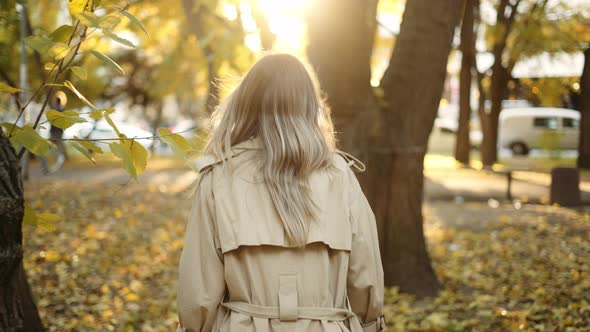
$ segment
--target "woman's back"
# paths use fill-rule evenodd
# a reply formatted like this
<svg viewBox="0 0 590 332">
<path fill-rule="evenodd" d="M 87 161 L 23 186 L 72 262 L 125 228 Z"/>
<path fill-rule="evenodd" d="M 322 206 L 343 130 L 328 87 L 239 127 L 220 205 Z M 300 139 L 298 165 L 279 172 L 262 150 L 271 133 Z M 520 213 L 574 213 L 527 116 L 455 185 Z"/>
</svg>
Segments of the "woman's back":
<svg viewBox="0 0 590 332">
<path fill-rule="evenodd" d="M 349 156 L 335 150 L 332 127 L 328 112 L 303 65 L 296 59 L 287 55 L 266 56 L 255 65 L 221 108 L 222 116 L 211 135 L 205 151 L 206 155 L 196 161 L 201 175 L 186 233 L 185 244 L 180 264 L 178 306 L 181 328 L 192 331 L 379 331 L 382 326 L 383 278 L 374 216 L 350 167 L 361 167 Z"/>
<path fill-rule="evenodd" d="M 187 231 L 187 238 L 181 261 L 179 293 L 179 311 L 184 326 L 207 331 L 349 331 L 350 325 L 347 295 L 354 311 L 364 323 L 374 321 L 381 315 L 383 296 L 383 280 L 373 215 L 346 160 L 334 153 L 332 165 L 311 175 L 310 180 L 311 195 L 319 210 L 318 218 L 310 223 L 307 244 L 303 247 L 293 247 L 285 237 L 283 227 L 259 171 L 259 147 L 254 139 L 235 146 L 236 155 L 224 164 L 213 159 L 201 165 L 203 174 L 197 193 L 196 202 Z"/>
</svg>

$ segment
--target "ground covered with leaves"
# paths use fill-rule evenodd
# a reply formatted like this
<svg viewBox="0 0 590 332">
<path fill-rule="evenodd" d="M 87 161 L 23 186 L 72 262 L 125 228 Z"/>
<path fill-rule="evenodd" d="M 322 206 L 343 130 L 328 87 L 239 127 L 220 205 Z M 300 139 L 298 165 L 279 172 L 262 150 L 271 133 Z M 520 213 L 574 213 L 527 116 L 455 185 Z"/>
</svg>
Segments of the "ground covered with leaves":
<svg viewBox="0 0 590 332">
<path fill-rule="evenodd" d="M 392 331 L 590 331 L 590 216 L 585 212 L 544 205 L 500 204 L 492 200 L 490 203 L 473 203 L 457 204 L 446 202 L 429 202 L 425 209 L 426 219 L 425 230 L 433 265 L 444 288 L 437 298 L 417 300 L 407 295 L 400 295 L 392 288 L 386 295 L 386 316 Z"/>
<path fill-rule="evenodd" d="M 126 185 L 86 183 L 78 181 L 43 181 L 33 180 L 26 185 L 28 204 L 37 211 L 61 214 L 63 219 L 53 224 L 25 226 L 25 263 L 42 318 L 50 331 L 106 331 L 170 331 L 176 327 L 175 299 L 177 267 L 190 200 L 187 192 L 172 191 L 166 185 L 134 184 Z M 434 266 L 443 287 L 439 297 L 419 300 L 390 289 L 386 295 L 386 315 L 390 331 L 589 331 L 590 322 L 590 216 L 584 212 L 549 206 L 476 203 L 429 202 L 425 208 L 427 237 Z"/>
</svg>

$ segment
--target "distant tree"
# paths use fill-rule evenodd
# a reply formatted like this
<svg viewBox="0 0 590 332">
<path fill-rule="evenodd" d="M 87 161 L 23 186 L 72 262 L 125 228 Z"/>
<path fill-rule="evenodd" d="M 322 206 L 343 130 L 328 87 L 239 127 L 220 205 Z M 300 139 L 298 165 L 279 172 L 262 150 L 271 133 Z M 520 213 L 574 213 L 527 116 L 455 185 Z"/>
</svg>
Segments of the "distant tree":
<svg viewBox="0 0 590 332">
<path fill-rule="evenodd" d="M 493 4 L 496 11 L 496 21 L 487 23 L 486 30 L 486 38 L 488 46 L 495 60 L 489 71 L 484 73 L 482 78 L 490 84 L 482 84 L 481 87 L 487 87 L 487 91 L 482 94 L 488 95 L 491 103 L 490 109 L 481 106 L 479 114 L 482 126 L 483 138 L 481 146 L 482 162 L 485 167 L 491 167 L 497 160 L 497 149 L 499 116 L 502 109 L 502 101 L 507 98 L 507 86 L 512 77 L 512 72 L 518 61 L 544 53 L 553 54 L 561 52 L 571 53 L 580 51 L 582 41 L 579 37 L 576 28 L 581 22 L 587 20 L 581 13 L 589 9 L 572 4 L 565 0 L 552 1 L 544 0 L 501 0 L 493 1 L 487 0 Z M 486 76 L 490 78 L 488 82 Z"/>
<path fill-rule="evenodd" d="M 241 58 L 236 54 L 242 52 L 250 53 L 244 45 L 244 32 L 241 19 L 241 15 L 238 15 L 236 20 L 229 20 L 217 13 L 216 9 L 219 3 L 218 0 L 211 1 L 199 0 L 182 0 L 186 20 L 189 30 L 196 36 L 198 43 L 203 55 L 207 62 L 207 72 L 208 90 L 205 105 L 206 110 L 210 114 L 218 104 L 219 100 L 220 87 L 218 80 L 220 76 L 220 71 L 223 65 L 228 65 L 239 70 L 240 64 L 234 60 Z M 234 3 L 237 12 L 240 13 L 238 3 Z"/>
<path fill-rule="evenodd" d="M 422 295 L 435 295 L 440 286 L 431 266 L 424 239 L 422 213 L 423 163 L 428 141 L 439 103 L 446 74 L 446 66 L 455 28 L 459 20 L 462 7 L 462 0 L 431 1 L 427 0 L 407 0 L 400 32 L 387 69 L 375 94 L 369 83 L 371 77 L 370 60 L 376 25 L 376 1 L 329 0 L 320 2 L 310 9 L 308 18 L 309 42 L 308 56 L 318 74 L 321 87 L 327 94 L 337 129 L 340 133 L 340 147 L 358 155 L 366 162 L 369 171 L 359 177 L 364 191 L 376 215 L 385 276 L 386 286 L 400 286 L 401 291 Z"/>
<path fill-rule="evenodd" d="M 518 10 L 523 0 L 499 0 L 496 10 L 496 21 L 491 33 L 493 36 L 491 51 L 494 57 L 494 62 L 491 68 L 491 79 L 490 88 L 491 108 L 488 113 L 485 109 L 479 114 L 482 124 L 483 140 L 481 145 L 482 163 L 487 167 L 493 166 L 497 159 L 497 148 L 499 115 L 502 108 L 502 101 L 505 97 L 507 86 L 515 61 L 510 61 L 506 64 L 504 55 L 512 29 L 517 18 Z"/>
<path fill-rule="evenodd" d="M 580 110 L 581 114 L 580 129 L 580 133 L 577 164 L 579 168 L 583 168 L 587 169 L 590 168 L 590 43 L 589 43 L 584 53 L 585 58 L 584 69 L 580 81 Z"/>
<path fill-rule="evenodd" d="M 461 41 L 460 48 L 462 57 L 460 73 L 460 91 L 458 128 L 456 136 L 455 151 L 455 159 L 460 162 L 468 165 L 470 160 L 470 152 L 471 148 L 470 139 L 471 98 L 472 74 L 475 64 L 476 49 L 475 44 L 476 35 L 475 26 L 475 13 L 479 7 L 479 0 L 466 0 L 464 10 L 461 26 Z"/>
</svg>

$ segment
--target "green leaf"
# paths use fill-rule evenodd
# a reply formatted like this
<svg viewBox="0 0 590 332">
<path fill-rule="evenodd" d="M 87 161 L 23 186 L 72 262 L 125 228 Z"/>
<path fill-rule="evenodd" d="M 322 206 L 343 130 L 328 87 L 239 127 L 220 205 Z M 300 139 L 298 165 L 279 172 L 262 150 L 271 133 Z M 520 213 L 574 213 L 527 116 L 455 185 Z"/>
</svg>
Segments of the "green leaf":
<svg viewBox="0 0 590 332">
<path fill-rule="evenodd" d="M 28 205 L 25 204 L 24 209 L 24 211 L 23 224 L 35 226 L 37 225 L 37 216 L 33 208 L 32 208 Z"/>
<path fill-rule="evenodd" d="M 61 59 L 65 57 L 68 53 L 69 48 L 67 44 L 60 42 L 55 42 L 50 39 L 44 37 L 36 36 L 30 36 L 25 39 L 25 43 L 31 48 L 35 50 L 41 54 L 46 54 L 56 59 Z"/>
<path fill-rule="evenodd" d="M 85 103 L 92 108 L 96 110 L 97 108 L 80 93 L 74 86 L 70 81 L 66 80 L 67 81 L 64 81 L 63 85 L 71 91 L 81 100 Z"/>
<path fill-rule="evenodd" d="M 25 204 L 23 223 L 27 225 L 35 226 L 44 228 L 47 231 L 55 231 L 56 227 L 54 223 L 62 219 L 60 215 L 49 213 L 41 213 L 37 214 L 34 209 L 29 206 Z"/>
<path fill-rule="evenodd" d="M 135 47 L 135 45 L 130 41 L 126 39 L 120 37 L 108 30 L 104 29 L 103 28 L 103 33 L 114 41 L 130 47 Z"/>
<path fill-rule="evenodd" d="M 80 22 L 82 24 L 89 27 L 99 27 L 101 19 L 101 18 L 97 16 L 97 15 L 91 12 L 81 12 L 76 15 L 76 17 Z"/>
<path fill-rule="evenodd" d="M 94 158 L 90 153 L 89 149 L 86 148 L 80 144 L 80 142 L 73 141 L 71 144 L 72 146 L 86 157 L 91 161 L 96 164 L 96 160 Z"/>
<path fill-rule="evenodd" d="M 189 143 L 185 138 L 178 134 L 174 134 L 169 130 L 164 128 L 160 128 L 159 131 L 160 138 L 164 143 L 168 144 L 176 155 L 181 158 L 186 158 L 187 152 L 191 150 L 191 147 Z"/>
<path fill-rule="evenodd" d="M 54 147 L 53 143 L 46 139 L 42 137 L 29 125 L 25 125 L 22 129 L 17 131 L 14 135 L 14 141 L 24 146 L 28 150 L 36 155 L 40 155 L 42 156 L 47 154 L 50 147 Z"/>
<path fill-rule="evenodd" d="M 117 10 L 120 13 L 125 16 L 133 23 L 137 26 L 144 31 L 144 33 L 149 37 L 147 38 L 151 38 L 147 30 L 143 24 L 133 15 L 124 9 L 118 6 L 113 6 L 113 8 Z"/>
<path fill-rule="evenodd" d="M 69 68 L 73 73 L 81 79 L 84 80 L 86 80 L 88 76 L 86 71 L 84 68 L 77 66 L 73 66 Z"/>
<path fill-rule="evenodd" d="M 104 117 L 104 114 L 109 115 L 115 111 L 115 109 L 113 108 L 107 108 L 105 109 L 95 110 L 90 113 L 90 117 L 95 120 L 98 120 Z"/>
<path fill-rule="evenodd" d="M 66 129 L 72 126 L 73 124 L 77 123 L 88 122 L 84 118 L 80 117 L 75 111 L 70 110 L 66 110 L 61 112 L 54 110 L 50 110 L 45 114 L 49 122 L 56 127 L 63 129 Z"/>
<path fill-rule="evenodd" d="M 110 15 L 101 18 L 101 20 L 99 24 L 99 28 L 104 29 L 111 29 L 121 22 L 121 19 L 118 17 Z"/>
<path fill-rule="evenodd" d="M 49 36 L 52 41 L 57 42 L 67 43 L 67 42 L 70 38 L 73 32 L 73 27 L 70 25 L 62 25 L 50 34 Z"/>
<path fill-rule="evenodd" d="M 16 88 L 15 88 L 5 84 L 1 83 L 0 84 L 0 91 L 5 92 L 7 92 L 13 94 L 17 93 L 23 90 Z"/>
<path fill-rule="evenodd" d="M 103 149 L 98 146 L 94 144 L 89 141 L 77 141 L 78 143 L 87 149 L 94 152 L 99 153 L 103 153 Z M 74 135 L 74 139 L 79 139 L 79 137 L 75 136 Z"/>
<path fill-rule="evenodd" d="M 107 122 L 120 138 L 121 134 L 118 128 L 112 119 L 109 115 L 115 111 L 115 109 L 113 108 L 105 108 L 107 109 L 96 110 L 92 112 L 91 111 L 90 117 L 96 120 L 98 120 L 104 117 Z"/>
<path fill-rule="evenodd" d="M 111 58 L 100 52 L 95 50 L 92 50 L 91 53 L 104 62 L 112 66 L 116 69 L 123 75 L 125 75 L 125 71 L 113 60 Z"/>
<path fill-rule="evenodd" d="M 62 219 L 63 218 L 59 215 L 50 213 L 39 213 L 41 214 L 37 214 L 37 220 L 38 224 L 43 224 L 56 222 Z"/>
<path fill-rule="evenodd" d="M 8 122 L 5 122 L 0 124 L 0 128 L 1 126 L 4 130 L 5 135 L 8 136 L 8 134 L 12 132 L 12 135 L 14 135 L 17 131 L 22 129 L 22 128 L 12 123 Z M 10 136 L 9 138 L 11 138 Z"/>
</svg>

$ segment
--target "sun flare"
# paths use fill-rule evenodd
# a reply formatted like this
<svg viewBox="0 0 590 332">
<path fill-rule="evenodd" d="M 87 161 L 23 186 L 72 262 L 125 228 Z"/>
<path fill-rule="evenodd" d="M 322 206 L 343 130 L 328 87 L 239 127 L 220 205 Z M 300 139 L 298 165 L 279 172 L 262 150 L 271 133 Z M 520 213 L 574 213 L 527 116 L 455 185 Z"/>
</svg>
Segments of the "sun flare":
<svg viewBox="0 0 590 332">
<path fill-rule="evenodd" d="M 303 55 L 305 52 L 306 34 L 305 19 L 305 8 L 306 2 L 303 0 L 258 0 L 258 5 L 267 16 L 269 21 L 270 30 L 276 37 L 273 49 L 274 51 L 290 53 L 296 55 Z"/>
</svg>

